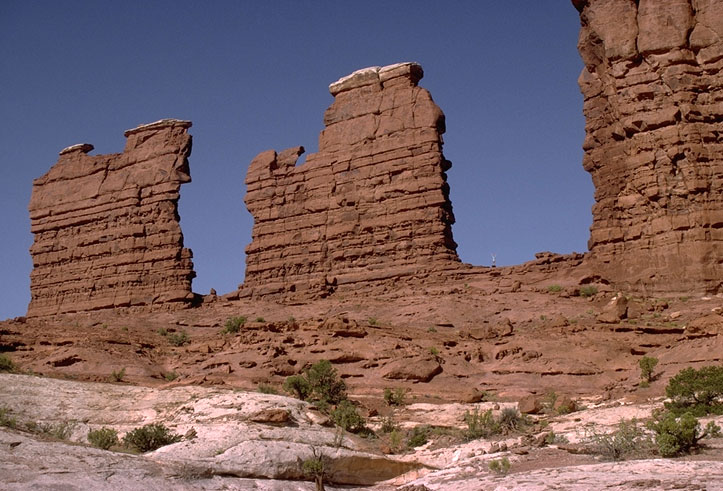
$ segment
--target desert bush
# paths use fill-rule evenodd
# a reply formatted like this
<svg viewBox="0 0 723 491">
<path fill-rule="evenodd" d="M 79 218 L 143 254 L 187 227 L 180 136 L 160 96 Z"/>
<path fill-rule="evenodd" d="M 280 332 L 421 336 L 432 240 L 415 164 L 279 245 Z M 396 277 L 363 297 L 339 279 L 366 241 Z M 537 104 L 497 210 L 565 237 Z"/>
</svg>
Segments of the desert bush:
<svg viewBox="0 0 723 491">
<path fill-rule="evenodd" d="M 666 395 L 672 400 L 665 403 L 665 407 L 676 415 L 681 415 L 686 412 L 690 412 L 695 416 L 702 416 L 706 414 L 723 414 L 723 366 L 708 366 L 698 369 L 688 368 L 681 371 L 670 380 L 666 389 Z"/>
<path fill-rule="evenodd" d="M 520 414 L 516 408 L 506 407 L 502 411 L 497 421 L 497 424 L 501 432 L 506 434 L 522 430 L 527 424 L 526 418 Z"/>
<path fill-rule="evenodd" d="M 318 400 L 324 403 L 331 404 L 337 404 L 347 398 L 346 387 L 345 382 L 338 377 L 337 371 L 328 360 L 321 360 L 309 368 L 305 374 L 312 391 L 313 396 Z"/>
<path fill-rule="evenodd" d="M 265 383 L 260 383 L 257 388 L 258 393 L 276 395 L 278 394 L 278 390 L 273 386 L 269 384 Z"/>
<path fill-rule="evenodd" d="M 171 345 L 178 347 L 182 346 L 188 343 L 190 339 L 186 331 L 184 330 L 178 332 L 170 333 L 166 336 Z"/>
<path fill-rule="evenodd" d="M 381 424 L 380 431 L 383 433 L 391 433 L 399 430 L 399 426 L 395 419 L 393 415 L 389 415 L 389 416 L 381 418 Z"/>
<path fill-rule="evenodd" d="M 406 394 L 406 390 L 402 388 L 397 388 L 392 390 L 391 388 L 385 388 L 383 398 L 387 405 L 392 406 L 400 406 L 404 405 L 404 401 Z"/>
<path fill-rule="evenodd" d="M 11 411 L 6 407 L 0 407 L 0 426 L 9 428 L 13 429 L 17 427 L 17 422 L 16 418 L 11 415 Z"/>
<path fill-rule="evenodd" d="M 222 334 L 234 334 L 239 332 L 241 328 L 245 323 L 247 319 L 243 316 L 235 316 L 237 317 L 232 317 L 227 320 L 224 327 L 221 331 Z"/>
<path fill-rule="evenodd" d="M 548 292 L 553 293 L 559 292 L 563 289 L 562 288 L 559 284 L 548 285 L 547 290 Z"/>
<path fill-rule="evenodd" d="M 427 443 L 430 430 L 430 426 L 426 425 L 421 425 L 413 428 L 409 435 L 407 442 L 407 446 L 410 448 L 415 448 L 423 445 Z"/>
<path fill-rule="evenodd" d="M 255 321 L 261 323 L 265 322 L 265 319 L 264 318 L 259 316 L 259 317 L 256 318 Z"/>
<path fill-rule="evenodd" d="M 286 378 L 283 384 L 283 389 L 288 393 L 301 400 L 308 400 L 312 393 L 312 389 L 307 379 L 301 375 L 294 375 Z"/>
<path fill-rule="evenodd" d="M 472 413 L 466 411 L 464 415 L 464 419 L 467 425 L 467 429 L 464 433 L 465 439 L 469 441 L 481 438 L 485 438 L 500 432 L 500 426 L 496 419 L 493 417 L 492 410 L 488 410 L 480 414 L 479 408 L 475 407 Z"/>
<path fill-rule="evenodd" d="M 110 448 L 119 444 L 119 440 L 117 431 L 111 428 L 103 427 L 104 428 L 89 431 L 87 437 L 89 443 L 94 447 L 106 450 L 110 449 Z"/>
<path fill-rule="evenodd" d="M 29 421 L 25 423 L 25 429 L 29 432 L 59 440 L 68 440 L 77 423 L 71 422 L 43 423 L 38 423 L 34 421 Z"/>
<path fill-rule="evenodd" d="M 503 459 L 498 459 L 492 460 L 488 463 L 488 467 L 490 471 L 494 473 L 503 475 L 508 473 L 511 466 L 509 459 L 506 457 L 501 458 Z"/>
<path fill-rule="evenodd" d="M 557 434 L 553 431 L 550 431 L 545 438 L 545 443 L 549 445 L 556 444 L 569 443 L 569 439 L 565 435 Z"/>
<path fill-rule="evenodd" d="M 699 441 L 704 438 L 720 436 L 721 428 L 712 421 L 708 423 L 705 430 L 701 431 L 700 423 L 694 415 L 688 412 L 678 417 L 672 412 L 658 412 L 648 424 L 648 428 L 654 431 L 657 448 L 662 457 L 672 457 L 689 453 L 693 449 L 699 446 Z"/>
<path fill-rule="evenodd" d="M 313 479 L 315 483 L 316 491 L 324 491 L 324 480 L 327 476 L 325 469 L 325 458 L 323 454 L 314 447 L 312 447 L 313 457 L 302 461 L 302 471 L 307 478 Z"/>
<path fill-rule="evenodd" d="M 589 285 L 585 286 L 584 286 L 579 289 L 579 295 L 582 297 L 589 297 L 593 296 L 598 293 L 598 291 L 597 287 Z"/>
<path fill-rule="evenodd" d="M 133 430 L 126 434 L 123 439 L 123 443 L 129 447 L 143 453 L 158 449 L 160 447 L 181 441 L 182 437 L 171 432 L 165 425 L 158 423 L 152 423 Z"/>
<path fill-rule="evenodd" d="M 5 354 L 0 354 L 0 372 L 11 372 L 11 373 L 16 371 L 16 366 L 14 362 Z"/>
<path fill-rule="evenodd" d="M 639 365 L 641 372 L 641 382 L 644 382 L 648 384 L 653 380 L 653 375 L 655 367 L 658 363 L 658 359 L 653 357 L 643 356 L 639 361 Z"/>
<path fill-rule="evenodd" d="M 588 442 L 591 446 L 594 453 L 600 454 L 604 458 L 617 461 L 650 455 L 654 452 L 654 444 L 650 435 L 645 432 L 636 419 L 630 420 L 620 420 L 617 430 L 609 434 L 604 434 L 594 433 L 588 437 Z"/>
<path fill-rule="evenodd" d="M 117 382 L 121 382 L 125 376 L 125 368 L 121 368 L 120 370 L 116 370 L 112 371 L 110 378 L 111 381 Z"/>
<path fill-rule="evenodd" d="M 180 376 L 174 371 L 170 371 L 172 372 L 167 372 L 163 374 L 164 379 L 169 382 L 171 382 L 177 379 Z"/>
<path fill-rule="evenodd" d="M 358 433 L 362 431 L 366 428 L 364 419 L 358 412 L 353 403 L 348 400 L 342 400 L 330 414 L 330 418 L 332 422 L 344 430 L 353 433 Z"/>
</svg>

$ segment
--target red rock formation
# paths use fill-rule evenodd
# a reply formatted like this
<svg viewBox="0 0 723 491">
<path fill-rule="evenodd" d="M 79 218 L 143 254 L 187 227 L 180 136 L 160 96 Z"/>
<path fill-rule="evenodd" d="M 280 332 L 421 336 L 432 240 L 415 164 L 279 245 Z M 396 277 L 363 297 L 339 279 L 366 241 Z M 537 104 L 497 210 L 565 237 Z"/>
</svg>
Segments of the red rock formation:
<svg viewBox="0 0 723 491">
<path fill-rule="evenodd" d="M 29 207 L 34 243 L 30 250 L 34 266 L 31 276 L 31 300 L 27 316 L 32 317 L 119 307 L 147 306 L 172 302 L 184 302 L 192 299 L 191 280 L 195 275 L 192 269 L 191 251 L 184 248 L 177 207 L 180 185 L 190 181 L 188 160 L 191 150 L 190 121 L 163 120 L 126 131 L 127 142 L 123 153 L 92 156 L 86 154 L 94 148 L 88 144 L 74 145 L 61 151 L 59 160 L 44 176 L 35 180 Z"/>
<path fill-rule="evenodd" d="M 422 67 L 412 62 L 360 70 L 330 85 L 330 92 L 336 98 L 324 115 L 325 128 L 320 135 L 318 153 L 310 154 L 303 165 L 294 166 L 304 147 L 290 148 L 278 154 L 272 150 L 261 153 L 252 162 L 247 172 L 245 202 L 254 219 L 252 243 L 247 247 L 246 278 L 242 290 L 243 294 L 295 293 L 305 295 L 325 294 L 339 287 L 413 275 L 423 277 L 426 272 L 455 265 L 458 260 L 450 226 L 454 221 L 445 172 L 451 165 L 442 154 L 443 113 L 432 100 L 429 92 L 416 85 L 423 75 Z"/>
<path fill-rule="evenodd" d="M 579 82 L 585 101 L 586 130 L 584 168 L 591 173 L 596 190 L 589 249 L 602 274 L 620 287 L 652 291 L 722 291 L 723 231 L 723 43 L 723 9 L 719 0 L 574 0 L 582 21 L 578 47 L 585 64 Z"/>
</svg>

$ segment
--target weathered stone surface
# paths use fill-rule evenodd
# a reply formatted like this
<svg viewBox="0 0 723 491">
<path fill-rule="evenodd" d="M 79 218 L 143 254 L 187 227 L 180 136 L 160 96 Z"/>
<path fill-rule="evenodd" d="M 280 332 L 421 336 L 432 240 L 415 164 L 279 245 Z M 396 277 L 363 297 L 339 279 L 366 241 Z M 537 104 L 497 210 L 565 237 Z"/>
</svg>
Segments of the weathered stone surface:
<svg viewBox="0 0 723 491">
<path fill-rule="evenodd" d="M 247 188 L 245 202 L 254 219 L 252 243 L 246 248 L 246 274 L 243 290 L 250 295 L 293 293 L 304 296 L 325 295 L 338 288 L 414 275 L 420 279 L 427 272 L 455 266 L 459 262 L 451 231 L 454 220 L 445 173 L 451 165 L 442 154 L 443 113 L 432 100 L 429 92 L 416 84 L 423 74 L 421 66 L 414 63 L 402 63 L 381 68 L 375 67 L 360 70 L 330 85 L 330 91 L 336 98 L 324 115 L 325 128 L 320 135 L 318 153 L 309 155 L 304 165 L 294 166 L 304 147 L 294 147 L 278 153 L 272 150 L 261 153 L 250 164 L 245 181 Z"/>
<path fill-rule="evenodd" d="M 579 80 L 584 99 L 586 126 L 584 168 L 591 173 L 596 190 L 589 248 L 598 270 L 618 287 L 635 290 L 717 292 L 722 290 L 723 232 L 723 98 L 723 10 L 716 0 L 575 0 L 582 22 L 578 46 L 585 65 Z"/>
<path fill-rule="evenodd" d="M 45 175 L 35 180 L 29 207 L 34 243 L 30 250 L 34 267 L 31 276 L 31 300 L 27 316 L 33 317 L 101 309 L 187 302 L 191 297 L 191 280 L 194 276 L 191 250 L 184 248 L 177 207 L 180 185 L 190 181 L 188 160 L 191 150 L 190 121 L 162 120 L 124 132 L 127 140 L 123 153 L 91 156 L 86 153 L 94 148 L 88 144 L 74 145 L 61 151 L 59 160 Z"/>
</svg>

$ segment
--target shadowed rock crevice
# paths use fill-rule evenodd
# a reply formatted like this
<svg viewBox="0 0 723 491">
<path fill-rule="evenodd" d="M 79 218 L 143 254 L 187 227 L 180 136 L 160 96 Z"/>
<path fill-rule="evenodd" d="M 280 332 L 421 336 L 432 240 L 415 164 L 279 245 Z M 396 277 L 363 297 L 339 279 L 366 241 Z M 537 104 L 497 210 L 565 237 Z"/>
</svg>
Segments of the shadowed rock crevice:
<svg viewBox="0 0 723 491">
<path fill-rule="evenodd" d="M 44 176 L 35 180 L 29 208 L 34 242 L 30 250 L 34 268 L 31 274 L 31 300 L 27 316 L 34 317 L 111 308 L 159 305 L 184 304 L 192 299 L 191 281 L 194 276 L 191 250 L 184 248 L 177 207 L 180 185 L 190 181 L 188 160 L 191 150 L 190 121 L 163 120 L 126 131 L 127 142 L 123 153 L 93 156 L 87 155 L 94 147 L 89 144 L 75 145 L 62 150 L 58 161 Z"/>
</svg>

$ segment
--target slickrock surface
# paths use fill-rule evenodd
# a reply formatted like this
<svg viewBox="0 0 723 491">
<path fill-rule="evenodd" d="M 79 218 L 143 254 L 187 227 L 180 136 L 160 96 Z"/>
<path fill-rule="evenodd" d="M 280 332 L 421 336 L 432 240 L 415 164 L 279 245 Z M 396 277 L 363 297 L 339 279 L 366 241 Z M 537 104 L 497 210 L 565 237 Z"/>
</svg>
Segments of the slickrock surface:
<svg viewBox="0 0 723 491">
<path fill-rule="evenodd" d="M 303 165 L 294 166 L 304 147 L 294 147 L 278 153 L 272 150 L 261 153 L 252 162 L 247 172 L 245 202 L 254 219 L 252 243 L 247 247 L 246 276 L 242 291 L 246 295 L 277 293 L 294 293 L 299 296 L 323 296 L 338 288 L 412 275 L 421 280 L 428 272 L 457 266 L 458 260 L 451 230 L 454 220 L 445 173 L 452 165 L 442 154 L 443 113 L 432 100 L 429 92 L 417 85 L 423 74 L 422 67 L 412 62 L 360 70 L 329 85 L 335 99 L 324 115 L 325 128 L 320 135 L 318 153 L 310 154 Z"/>
<path fill-rule="evenodd" d="M 191 280 L 194 276 L 191 250 L 184 248 L 177 207 L 180 185 L 190 181 L 188 160 L 191 150 L 190 121 L 164 120 L 126 131 L 127 142 L 122 154 L 89 156 L 92 145 L 82 144 L 69 147 L 60 152 L 59 160 L 44 176 L 35 180 L 29 207 L 34 243 L 30 250 L 34 267 L 31 276 L 31 301 L 28 308 L 28 317 L 120 307 L 145 306 L 184 301 L 192 299 Z"/>
<path fill-rule="evenodd" d="M 584 166 L 591 174 L 596 190 L 589 248 L 601 274 L 622 288 L 652 291 L 721 291 L 723 274 L 723 75 L 723 9 L 719 0 L 575 0 L 582 22 L 578 46 L 585 66 L 578 80 L 585 100 L 586 132 Z"/>
</svg>

